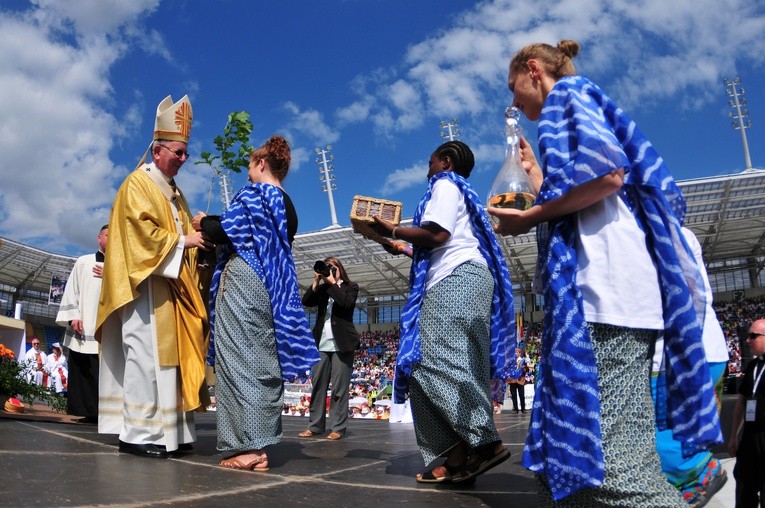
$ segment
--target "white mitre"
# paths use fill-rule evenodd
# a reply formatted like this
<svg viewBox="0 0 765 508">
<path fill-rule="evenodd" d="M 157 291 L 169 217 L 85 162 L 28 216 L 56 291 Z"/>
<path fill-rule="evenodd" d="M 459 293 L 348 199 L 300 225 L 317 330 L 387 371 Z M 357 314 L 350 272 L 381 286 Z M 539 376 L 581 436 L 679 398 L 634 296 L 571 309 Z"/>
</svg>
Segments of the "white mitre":
<svg viewBox="0 0 765 508">
<path fill-rule="evenodd" d="M 157 107 L 153 140 L 158 140 L 179 141 L 187 143 L 190 135 L 192 122 L 192 109 L 190 101 L 187 95 L 174 103 L 171 96 L 168 95 Z"/>
<path fill-rule="evenodd" d="M 161 101 L 157 107 L 153 137 L 153 141 L 159 140 L 176 141 L 187 143 L 190 135 L 193 117 L 191 104 L 187 94 L 175 103 L 169 94 L 166 98 Z M 151 145 L 150 145 L 139 162 L 137 167 L 142 166 L 147 159 Z"/>
</svg>

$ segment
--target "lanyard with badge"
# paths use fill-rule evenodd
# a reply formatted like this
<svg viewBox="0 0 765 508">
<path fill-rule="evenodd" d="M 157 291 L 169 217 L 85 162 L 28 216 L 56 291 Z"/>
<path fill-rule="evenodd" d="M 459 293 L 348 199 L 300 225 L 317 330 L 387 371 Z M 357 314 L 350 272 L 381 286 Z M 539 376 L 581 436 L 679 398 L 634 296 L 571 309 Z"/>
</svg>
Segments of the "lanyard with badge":
<svg viewBox="0 0 765 508">
<path fill-rule="evenodd" d="M 754 423 L 756 415 L 756 399 L 758 387 L 763 374 L 765 371 L 765 363 L 760 361 L 755 367 L 753 371 L 753 375 L 754 381 L 751 399 L 747 400 L 746 409 L 745 421 Z"/>
</svg>

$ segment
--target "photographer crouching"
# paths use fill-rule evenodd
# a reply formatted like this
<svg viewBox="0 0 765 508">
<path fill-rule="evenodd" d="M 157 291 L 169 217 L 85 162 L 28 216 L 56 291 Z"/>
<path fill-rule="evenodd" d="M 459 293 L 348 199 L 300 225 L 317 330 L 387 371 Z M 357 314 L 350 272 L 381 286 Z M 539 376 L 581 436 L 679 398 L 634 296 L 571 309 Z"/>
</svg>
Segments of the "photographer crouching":
<svg viewBox="0 0 765 508">
<path fill-rule="evenodd" d="M 302 299 L 303 306 L 318 308 L 316 323 L 313 329 L 313 335 L 320 353 L 320 360 L 312 368 L 312 383 L 309 424 L 308 428 L 297 435 L 307 438 L 323 434 L 328 427 L 330 432 L 326 439 L 339 441 L 344 435 L 347 427 L 349 400 L 349 388 L 355 349 L 359 343 L 359 335 L 353 323 L 353 314 L 360 286 L 350 280 L 341 262 L 335 257 L 330 257 L 322 261 L 317 261 L 314 266 L 315 273 L 312 284 L 306 291 Z M 326 420 L 327 388 L 331 381 L 332 388 L 328 426 Z"/>
</svg>

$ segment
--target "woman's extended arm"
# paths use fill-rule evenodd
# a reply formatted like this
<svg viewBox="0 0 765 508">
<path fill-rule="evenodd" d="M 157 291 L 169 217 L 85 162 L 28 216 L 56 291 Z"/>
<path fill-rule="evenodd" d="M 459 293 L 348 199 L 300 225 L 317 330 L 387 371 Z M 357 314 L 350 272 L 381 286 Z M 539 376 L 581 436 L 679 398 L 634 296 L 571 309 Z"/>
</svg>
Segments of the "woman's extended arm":
<svg viewBox="0 0 765 508">
<path fill-rule="evenodd" d="M 403 240 L 420 247 L 432 248 L 440 246 L 448 240 L 451 235 L 447 230 L 435 223 L 429 223 L 419 227 L 406 227 L 396 226 L 378 216 L 373 217 L 377 224 L 376 230 L 385 237 L 392 237 L 395 230 L 395 239 Z"/>
</svg>

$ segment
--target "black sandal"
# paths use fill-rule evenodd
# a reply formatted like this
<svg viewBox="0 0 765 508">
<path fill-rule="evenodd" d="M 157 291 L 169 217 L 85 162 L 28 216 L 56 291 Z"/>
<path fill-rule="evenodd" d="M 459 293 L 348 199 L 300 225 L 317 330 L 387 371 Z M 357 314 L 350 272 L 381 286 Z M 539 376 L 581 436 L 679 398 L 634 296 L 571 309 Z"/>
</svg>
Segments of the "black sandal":
<svg viewBox="0 0 765 508">
<path fill-rule="evenodd" d="M 459 472 L 453 474 L 451 479 L 453 483 L 462 483 L 475 478 L 508 459 L 511 455 L 506 446 L 502 446 L 501 451 L 495 452 L 496 446 L 502 442 L 494 442 L 476 448 L 475 453 L 471 455 L 465 465 L 461 467 Z"/>
<path fill-rule="evenodd" d="M 429 470 L 423 473 L 418 477 L 416 477 L 416 481 L 420 483 L 443 484 L 452 483 L 454 476 L 460 473 L 463 469 L 465 465 L 451 466 L 445 461 L 444 463 Z M 439 467 L 444 467 L 448 474 L 448 476 L 438 477 L 434 476 L 433 471 Z"/>
</svg>

